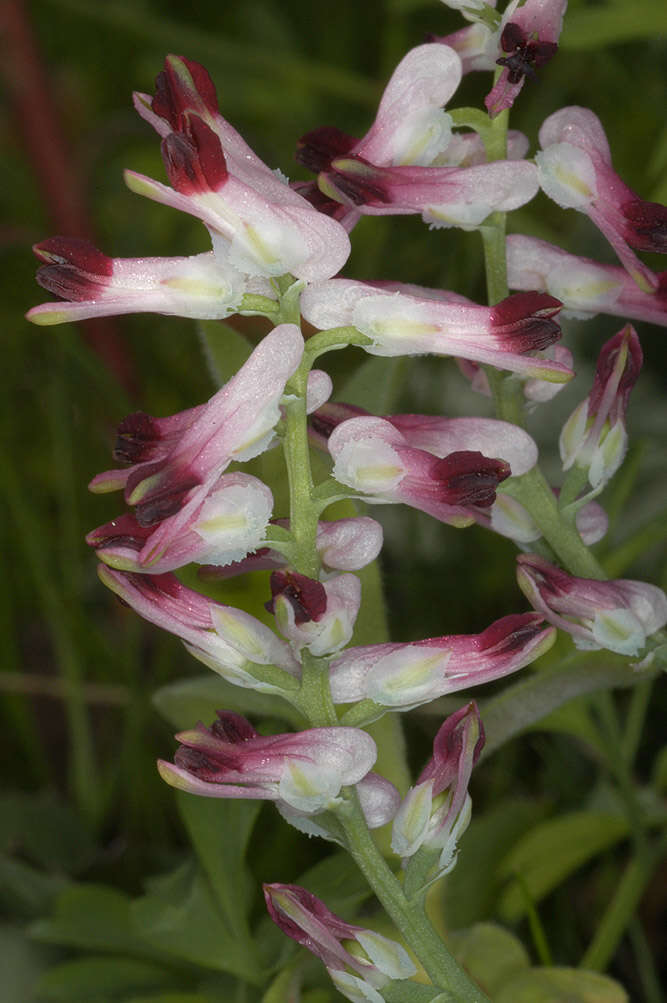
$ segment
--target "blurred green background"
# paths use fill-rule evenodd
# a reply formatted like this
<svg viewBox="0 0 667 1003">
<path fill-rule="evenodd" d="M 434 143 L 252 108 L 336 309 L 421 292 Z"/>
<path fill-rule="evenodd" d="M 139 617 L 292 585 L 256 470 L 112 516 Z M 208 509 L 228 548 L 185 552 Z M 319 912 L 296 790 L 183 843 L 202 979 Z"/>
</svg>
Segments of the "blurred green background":
<svg viewBox="0 0 667 1003">
<path fill-rule="evenodd" d="M 132 89 L 151 92 L 165 52 L 177 52 L 204 63 L 216 83 L 222 112 L 266 162 L 294 179 L 307 176 L 293 161 L 294 142 L 307 130 L 327 123 L 359 136 L 368 128 L 384 84 L 402 55 L 431 32 L 441 35 L 460 27 L 460 17 L 434 0 L 373 0 L 322 5 L 295 0 L 194 0 L 187 8 L 174 0 L 37 0 L 28 4 L 3 0 L 0 11 L 3 40 L 0 180 L 4 389 L 0 401 L 5 459 L 2 465 L 2 553 L 0 704 L 4 791 L 0 805 L 0 901 L 6 918 L 1 937 L 16 965 L 5 1003 L 31 1000 L 36 970 L 62 954 L 24 938 L 30 922 L 48 912 L 55 895 L 71 878 L 102 881 L 136 895 L 144 878 L 179 860 L 185 842 L 171 793 L 158 779 L 153 760 L 172 751 L 171 730 L 150 704 L 155 688 L 199 670 L 177 641 L 143 625 L 101 588 L 83 534 L 118 513 L 120 501 L 88 495 L 88 479 L 109 465 L 114 426 L 131 409 L 166 415 L 204 400 L 213 392 L 193 322 L 149 316 L 113 319 L 88 327 L 34 328 L 22 319 L 26 308 L 47 298 L 35 284 L 31 244 L 56 232 L 88 236 L 113 257 L 182 254 L 207 249 L 207 235 L 200 223 L 128 193 L 121 178 L 124 166 L 163 179 L 158 142 L 130 105 Z M 532 153 L 542 118 L 565 104 L 592 106 L 605 125 L 618 172 L 644 199 L 667 202 L 667 126 L 665 122 L 666 15 L 663 0 L 604 3 L 571 0 L 560 55 L 522 93 L 511 122 L 530 136 Z M 393 637 L 398 640 L 483 629 L 492 619 L 526 606 L 513 582 L 513 545 L 475 528 L 461 533 L 409 511 L 383 511 L 388 541 L 384 570 Z M 478 235 L 428 230 L 417 218 L 363 220 L 353 234 L 353 253 L 345 274 L 439 285 L 484 301 L 483 271 Z M 638 324 L 647 365 L 630 407 L 634 446 L 626 470 L 606 494 L 613 527 L 601 554 L 664 518 L 665 331 Z M 591 786 L 591 763 L 559 736 L 532 735 L 486 764 L 477 781 L 480 807 L 521 795 L 548 812 L 579 807 Z M 425 359 L 413 365 L 390 409 L 452 414 L 488 413 L 487 401 L 470 394 L 452 361 Z M 563 326 L 582 376 L 529 426 L 543 446 L 546 470 L 556 473 L 555 430 L 584 394 L 598 349 L 622 322 L 603 317 Z M 510 219 L 510 229 L 539 235 L 581 255 L 613 262 L 613 254 L 583 215 L 559 211 L 542 196 Z M 603 902 L 614 872 L 611 857 L 593 880 L 579 874 L 575 920 L 568 913 L 571 889 L 549 903 L 553 940 L 573 964 L 589 936 L 588 905 Z M 622 574 L 667 584 L 663 543 L 631 550 Z M 660 744 L 662 702 L 648 715 L 638 769 L 651 762 Z M 487 74 L 467 77 L 451 106 L 480 105 L 488 86 Z M 411 725 L 417 767 L 434 727 L 427 719 Z M 256 847 L 256 873 L 270 878 L 270 848 Z M 359 357 L 344 352 L 331 371 L 341 381 Z M 617 963 L 616 974 L 633 982 L 634 962 L 626 951 Z M 650 930 L 661 898 L 646 905 Z"/>
</svg>

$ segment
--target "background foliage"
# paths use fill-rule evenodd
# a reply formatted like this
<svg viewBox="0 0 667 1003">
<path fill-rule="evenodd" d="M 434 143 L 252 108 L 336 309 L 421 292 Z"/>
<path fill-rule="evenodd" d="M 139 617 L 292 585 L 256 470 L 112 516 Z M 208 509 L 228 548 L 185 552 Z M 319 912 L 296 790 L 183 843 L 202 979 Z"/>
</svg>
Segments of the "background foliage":
<svg viewBox="0 0 667 1003">
<path fill-rule="evenodd" d="M 266 161 L 293 177 L 305 176 L 292 160 L 295 139 L 318 124 L 333 124 L 361 136 L 394 64 L 429 32 L 444 34 L 459 27 L 458 16 L 433 0 L 374 0 L 323 5 L 294 0 L 195 0 L 186 8 L 173 0 L 33 0 L 2 0 L 0 21 L 8 45 L 2 69 L 0 196 L 5 387 L 0 404 L 5 461 L 2 465 L 2 576 L 0 698 L 4 792 L 0 806 L 0 948 L 9 960 L 5 1003 L 56 1000 L 198 1003 L 218 999 L 260 999 L 252 980 L 259 958 L 276 960 L 282 944 L 263 919 L 256 892 L 261 880 L 293 880 L 308 866 L 316 867 L 312 891 L 329 891 L 329 907 L 356 907 L 366 894 L 344 859 L 290 831 L 263 807 L 262 825 L 252 830 L 256 805 L 224 805 L 225 816 L 237 815 L 238 844 L 226 845 L 211 818 L 194 865 L 185 838 L 217 806 L 175 797 L 156 777 L 154 758 L 171 753 L 177 715 L 204 713 L 222 694 L 170 689 L 153 705 L 155 689 L 200 672 L 178 642 L 139 622 L 99 585 L 83 534 L 116 514 L 117 501 L 87 495 L 85 484 L 108 463 L 114 425 L 132 409 L 167 415 L 205 399 L 214 390 L 192 322 L 158 317 L 123 318 L 84 328 L 31 328 L 21 314 L 43 296 L 34 285 L 30 245 L 56 231 L 89 236 L 113 256 L 181 254 L 207 249 L 203 226 L 126 192 L 121 176 L 125 166 L 162 178 L 158 143 L 130 106 L 131 90 L 150 91 L 166 51 L 178 52 L 205 63 L 217 84 L 222 111 Z M 445 924 L 460 927 L 495 917 L 520 934 L 535 960 L 542 960 L 531 902 L 536 904 L 555 963 L 577 964 L 628 856 L 626 833 L 599 761 L 585 708 L 578 703 L 488 760 L 474 779 L 475 818 L 442 906 Z M 511 122 L 534 139 L 542 118 L 563 104 L 588 104 L 606 125 L 617 171 L 644 199 L 667 202 L 667 125 L 659 111 L 664 105 L 667 12 L 661 0 L 597 3 L 571 0 L 559 57 L 525 88 Z M 494 618 L 524 607 L 513 581 L 513 545 L 474 528 L 461 533 L 408 509 L 383 512 L 388 540 L 383 570 L 395 640 L 480 630 Z M 667 584 L 664 543 L 666 410 L 659 404 L 665 359 L 664 332 L 638 324 L 647 364 L 629 413 L 633 452 L 603 500 L 612 517 L 612 532 L 600 551 L 615 550 L 610 572 Z M 484 301 L 482 258 L 477 235 L 446 231 L 430 234 L 419 220 L 390 218 L 361 221 L 346 274 L 441 285 Z M 451 361 L 425 359 L 409 369 L 388 371 L 385 409 L 470 414 L 485 403 L 471 396 Z M 644 897 L 638 923 L 622 942 L 611 969 L 635 999 L 659 1000 L 658 975 L 649 955 L 661 953 L 658 916 L 665 903 L 664 882 L 654 881 Z M 510 218 L 510 228 L 543 237 L 580 254 L 611 262 L 612 254 L 585 218 L 538 199 Z M 565 326 L 582 377 L 559 397 L 542 430 L 539 412 L 530 431 L 552 452 L 554 430 L 585 392 L 586 368 L 621 322 L 600 318 Z M 667 786 L 667 760 L 660 753 L 665 698 L 650 705 L 637 740 L 636 780 Z M 440 718 L 413 714 L 408 732 L 415 768 L 419 768 Z M 455 104 L 481 104 L 486 74 L 466 77 Z M 344 382 L 359 357 L 343 352 L 333 376 Z M 247 901 L 250 921 L 263 923 L 252 940 L 235 902 Z M 132 934 L 130 912 L 141 922 L 142 939 Z M 241 868 L 245 836 L 250 840 L 246 874 Z M 646 547 L 662 523 L 662 542 Z M 324 987 L 311 1001 L 335 998 Z M 57 174 L 61 150 L 67 171 Z M 225 883 L 232 870 L 239 888 Z"/>
</svg>

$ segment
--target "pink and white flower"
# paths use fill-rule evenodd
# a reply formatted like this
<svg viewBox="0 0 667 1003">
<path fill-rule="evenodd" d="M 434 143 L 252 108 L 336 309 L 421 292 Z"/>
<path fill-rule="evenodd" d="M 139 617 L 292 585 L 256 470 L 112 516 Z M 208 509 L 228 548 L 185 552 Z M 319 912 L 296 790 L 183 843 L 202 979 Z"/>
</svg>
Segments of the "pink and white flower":
<svg viewBox="0 0 667 1003">
<path fill-rule="evenodd" d="M 336 279 L 309 286 L 302 295 L 301 306 L 303 317 L 320 330 L 351 325 L 371 340 L 362 346 L 369 354 L 385 356 L 433 354 L 465 358 L 524 375 L 565 383 L 573 375 L 565 365 L 528 354 L 546 348 L 560 337 L 560 330 L 554 318 L 561 308 L 560 302 L 543 294 L 514 294 L 492 307 L 483 307 L 467 302 L 453 301 L 450 295 L 413 286 L 391 288 L 348 279 Z"/>
<path fill-rule="evenodd" d="M 627 325 L 602 347 L 598 360 L 592 389 L 587 398 L 579 404 L 563 426 L 559 441 L 560 452 L 565 472 L 575 465 L 586 470 L 592 489 L 602 488 L 619 468 L 627 451 L 627 436 L 625 420 L 629 396 L 639 376 L 643 357 L 638 337 L 631 325 Z"/>
<path fill-rule="evenodd" d="M 507 237 L 507 254 L 508 280 L 510 288 L 520 290 L 538 290 L 554 296 L 563 303 L 563 316 L 571 316 L 581 319 L 588 319 L 600 313 L 667 326 L 667 271 L 656 274 L 650 281 L 651 291 L 640 288 L 624 267 L 599 263 L 590 259 L 576 256 L 537 238 L 514 234 Z"/>
<path fill-rule="evenodd" d="M 281 802 L 300 812 L 313 815 L 335 806 L 342 787 L 356 784 L 369 772 L 377 756 L 375 741 L 361 729 L 340 727 L 316 728 L 297 733 L 261 736 L 241 714 L 218 710 L 218 718 L 209 729 L 202 724 L 175 736 L 181 745 L 175 755 L 173 764 L 159 759 L 158 768 L 163 779 L 173 787 L 206 797 L 263 799 Z"/>
<path fill-rule="evenodd" d="M 242 687 L 264 692 L 283 694 L 287 685 L 297 686 L 291 681 L 300 678 L 301 668 L 289 644 L 278 638 L 270 628 L 246 612 L 217 602 L 185 586 L 172 573 L 151 575 L 119 571 L 100 564 L 98 571 L 101 581 L 146 620 L 180 638 L 191 654 L 229 682 Z M 265 667 L 275 667 L 280 672 L 266 673 Z"/>
<path fill-rule="evenodd" d="M 392 980 L 407 979 L 416 974 L 416 968 L 403 946 L 371 930 L 347 922 L 330 911 L 322 901 L 302 887 L 282 884 L 264 884 L 264 893 L 269 915 L 284 933 L 308 949 L 324 963 L 338 991 L 353 1003 L 383 1003 L 383 997 L 378 990 L 389 984 Z M 353 949 L 349 951 L 344 944 L 355 942 Z"/>
<path fill-rule="evenodd" d="M 587 108 L 573 106 L 561 109 L 547 118 L 541 127 L 539 135 L 542 151 L 536 155 L 540 184 L 545 193 L 563 208 L 572 208 L 587 215 L 608 240 L 623 265 L 641 289 L 649 293 L 656 291 L 659 282 L 653 272 L 643 264 L 632 249 L 667 253 L 667 206 L 644 201 L 623 182 L 613 169 L 610 150 L 604 130 L 597 116 Z"/>
<path fill-rule="evenodd" d="M 552 627 L 542 628 L 543 618 L 541 614 L 527 613 L 504 617 L 477 635 L 452 635 L 406 643 L 391 643 L 350 648 L 331 663 L 330 676 L 332 697 L 335 703 L 348 703 L 368 699 L 381 706 L 399 710 L 409 710 L 446 694 L 478 685 L 506 676 L 529 664 L 550 648 L 557 634 Z"/>
<path fill-rule="evenodd" d="M 484 744 L 484 732 L 477 705 L 471 702 L 449 717 L 440 728 L 433 743 L 433 756 L 403 800 L 394 819 L 392 830 L 392 849 L 406 861 L 422 847 L 441 851 L 437 865 L 437 876 L 444 876 L 455 867 L 458 853 L 458 840 L 469 824 L 471 813 L 471 801 L 468 790 L 471 774 Z"/>
<path fill-rule="evenodd" d="M 215 551 L 216 519 L 226 515 L 225 484 L 220 484 L 221 475 L 233 460 L 243 461 L 253 458 L 272 444 L 275 426 L 281 417 L 280 404 L 288 378 L 297 370 L 303 351 L 303 339 L 296 325 L 285 324 L 275 328 L 264 338 L 234 377 L 205 404 L 166 419 L 153 419 L 145 415 L 131 416 L 120 427 L 116 456 L 132 464 L 126 469 L 108 471 L 94 478 L 89 488 L 96 493 L 123 489 L 126 502 L 135 508 L 135 518 L 140 528 L 154 527 L 144 540 L 139 532 L 134 533 L 137 568 L 167 568 L 168 555 L 192 550 L 194 531 Z M 267 520 L 268 495 L 253 481 L 237 482 L 228 482 L 234 495 L 253 494 L 252 506 L 248 509 L 248 526 L 241 528 L 241 537 L 247 529 L 249 550 L 258 544 Z M 120 535 L 130 527 L 124 523 Z M 139 551 L 135 543 L 143 541 Z"/>
<path fill-rule="evenodd" d="M 533 606 L 551 623 L 570 634 L 579 649 L 606 649 L 624 655 L 637 656 L 645 646 L 648 637 L 667 623 L 667 597 L 663 590 L 650 584 L 632 580 L 601 581 L 574 577 L 535 554 L 518 556 L 517 579 L 520 587 Z"/>
</svg>

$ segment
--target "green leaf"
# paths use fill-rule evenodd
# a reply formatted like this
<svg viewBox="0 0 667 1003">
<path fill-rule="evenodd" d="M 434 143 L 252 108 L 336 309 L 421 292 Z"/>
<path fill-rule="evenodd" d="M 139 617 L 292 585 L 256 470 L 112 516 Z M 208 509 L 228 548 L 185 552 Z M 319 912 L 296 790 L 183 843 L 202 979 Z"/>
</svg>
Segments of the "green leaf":
<svg viewBox="0 0 667 1003">
<path fill-rule="evenodd" d="M 3 1003 L 32 1003 L 35 999 L 35 988 L 42 970 L 54 961 L 54 950 L 33 942 L 22 927 L 7 924 L 0 926 L 0 957 L 2 961 L 2 991 L 1 996 Z"/>
<path fill-rule="evenodd" d="M 463 966 L 471 978 L 490 996 L 495 999 L 495 995 L 507 981 L 529 966 L 530 962 L 528 954 L 519 939 L 507 930 L 493 923 L 479 923 L 467 929 L 453 932 L 447 935 L 447 943 L 458 962 Z"/>
<path fill-rule="evenodd" d="M 1 843 L 6 846 L 19 844 L 24 855 L 47 870 L 75 873 L 87 867 L 95 855 L 95 846 L 89 831 L 80 817 L 58 793 L 52 790 L 46 790 L 36 793 L 7 793 L 0 798 L 0 818 L 2 822 Z"/>
<path fill-rule="evenodd" d="M 143 961 L 126 958 L 91 957 L 64 962 L 52 968 L 41 977 L 38 987 L 40 998 L 69 1003 L 107 1003 L 130 992 L 147 989 L 174 988 L 175 974 L 163 967 Z"/>
<path fill-rule="evenodd" d="M 54 898 L 69 882 L 65 877 L 43 872 L 21 861 L 0 853 L 0 902 L 9 912 L 31 918 L 41 915 L 50 910 Z"/>
<path fill-rule="evenodd" d="M 193 726 L 199 719 L 208 725 L 215 718 L 217 709 L 226 709 L 254 717 L 269 717 L 281 719 L 298 729 L 305 727 L 303 719 L 291 704 L 276 695 L 260 693 L 233 685 L 209 671 L 206 675 L 181 680 L 160 688 L 153 696 L 153 703 L 160 714 L 175 728 L 182 729 Z"/>
<path fill-rule="evenodd" d="M 579 652 L 561 661 L 526 675 L 518 682 L 506 687 L 498 696 L 480 703 L 480 710 L 487 738 L 480 758 L 486 758 L 511 738 L 531 728 L 536 729 L 545 717 L 574 698 L 600 690 L 632 686 L 652 676 L 652 671 L 640 673 L 632 670 L 626 657 L 604 652 Z"/>
<path fill-rule="evenodd" d="M 141 941 L 130 921 L 130 898 L 119 891 L 103 885 L 87 884 L 70 886 L 57 898 L 54 914 L 51 918 L 37 922 L 31 928 L 31 934 L 39 940 L 68 946 L 113 952 L 121 954 L 156 956 L 155 950 Z"/>
<path fill-rule="evenodd" d="M 497 874 L 501 861 L 526 831 L 544 817 L 545 808 L 529 800 L 509 799 L 482 815 L 474 815 L 471 823 L 461 840 L 459 858 L 455 869 L 431 894 L 431 901 L 436 894 L 440 897 L 444 926 L 450 929 L 465 928 L 493 914 L 500 887 Z"/>
<path fill-rule="evenodd" d="M 197 325 L 199 336 L 209 372 L 216 385 L 220 387 L 227 382 L 241 367 L 247 360 L 251 353 L 253 347 L 246 337 L 229 325 L 221 321 L 199 321 Z"/>
<path fill-rule="evenodd" d="M 263 976 L 259 969 L 254 946 L 247 938 L 236 936 L 228 930 L 217 907 L 215 898 L 210 885 L 199 868 L 188 861 L 174 872 L 151 881 L 148 893 L 131 904 L 132 925 L 148 942 L 177 957 L 213 970 L 233 973 L 252 983 L 261 984 Z"/>
<path fill-rule="evenodd" d="M 252 891 L 249 874 L 244 863 L 248 841 L 261 807 L 261 802 L 248 800 L 224 801 L 213 798 L 204 798 L 178 791 L 176 795 L 178 808 L 200 862 L 210 882 L 220 910 L 231 934 L 240 937 L 248 937 L 247 917 L 251 904 Z"/>
<path fill-rule="evenodd" d="M 577 969 L 559 968 L 534 968 L 520 974 L 509 982 L 494 999 L 494 1003 L 628 1003 L 628 996 L 624 989 L 615 981 L 606 976 Z"/>
<path fill-rule="evenodd" d="M 527 909 L 526 894 L 532 902 L 539 901 L 575 870 L 593 857 L 617 843 L 628 834 L 629 828 L 627 820 L 619 816 L 582 811 L 568 814 L 539 824 L 523 837 L 502 862 L 500 874 L 506 877 L 517 875 L 521 882 L 511 882 L 500 897 L 499 913 L 507 922 L 515 922 L 523 916 Z"/>
<path fill-rule="evenodd" d="M 219 1003 L 212 995 L 197 993 L 191 993 L 170 992 L 147 996 L 143 995 L 141 997 L 133 996 L 122 1003 Z"/>
</svg>

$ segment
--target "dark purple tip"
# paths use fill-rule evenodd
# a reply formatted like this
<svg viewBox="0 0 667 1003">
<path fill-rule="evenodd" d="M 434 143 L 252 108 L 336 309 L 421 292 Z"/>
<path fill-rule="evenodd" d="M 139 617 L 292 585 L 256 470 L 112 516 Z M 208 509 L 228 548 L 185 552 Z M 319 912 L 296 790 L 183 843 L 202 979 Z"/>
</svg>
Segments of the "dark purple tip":
<svg viewBox="0 0 667 1003">
<path fill-rule="evenodd" d="M 170 133 L 162 142 L 161 151 L 170 182 L 175 190 L 184 195 L 189 195 L 218 190 L 227 180 L 228 174 L 226 162 L 219 137 L 198 115 L 183 115 L 179 121 L 180 130 Z"/>
<path fill-rule="evenodd" d="M 317 581 L 295 572 L 281 570 L 273 573 L 270 578 L 270 584 L 272 595 L 272 599 L 264 605 L 270 613 L 275 613 L 275 600 L 280 596 L 287 600 L 294 610 L 296 625 L 319 620 L 325 614 L 327 603 L 326 592 L 323 585 Z"/>
<path fill-rule="evenodd" d="M 467 507 L 477 507 L 488 508 L 495 502 L 497 485 L 512 474 L 508 462 L 487 458 L 479 451 L 456 451 L 438 461 L 433 468 L 433 475 L 442 483 L 444 490 L 444 499 L 448 504 Z"/>
<path fill-rule="evenodd" d="M 621 210 L 627 222 L 624 235 L 629 244 L 638 250 L 661 253 L 667 253 L 667 207 L 661 204 L 637 200 L 624 205 Z"/>
<path fill-rule="evenodd" d="M 216 90 L 210 76 L 204 67 L 200 64 L 182 57 L 169 56 L 165 61 L 165 69 L 156 78 L 156 92 L 151 105 L 153 112 L 168 121 L 175 130 L 178 126 L 180 115 L 189 110 L 206 110 L 214 115 L 218 115 L 218 104 Z M 175 68 L 174 63 L 178 60 L 184 64 L 191 78 L 192 88 L 185 82 Z"/>
<path fill-rule="evenodd" d="M 309 132 L 298 140 L 295 158 L 299 163 L 315 173 L 327 170 L 334 159 L 347 156 L 359 140 L 332 126 L 323 126 Z"/>
</svg>

